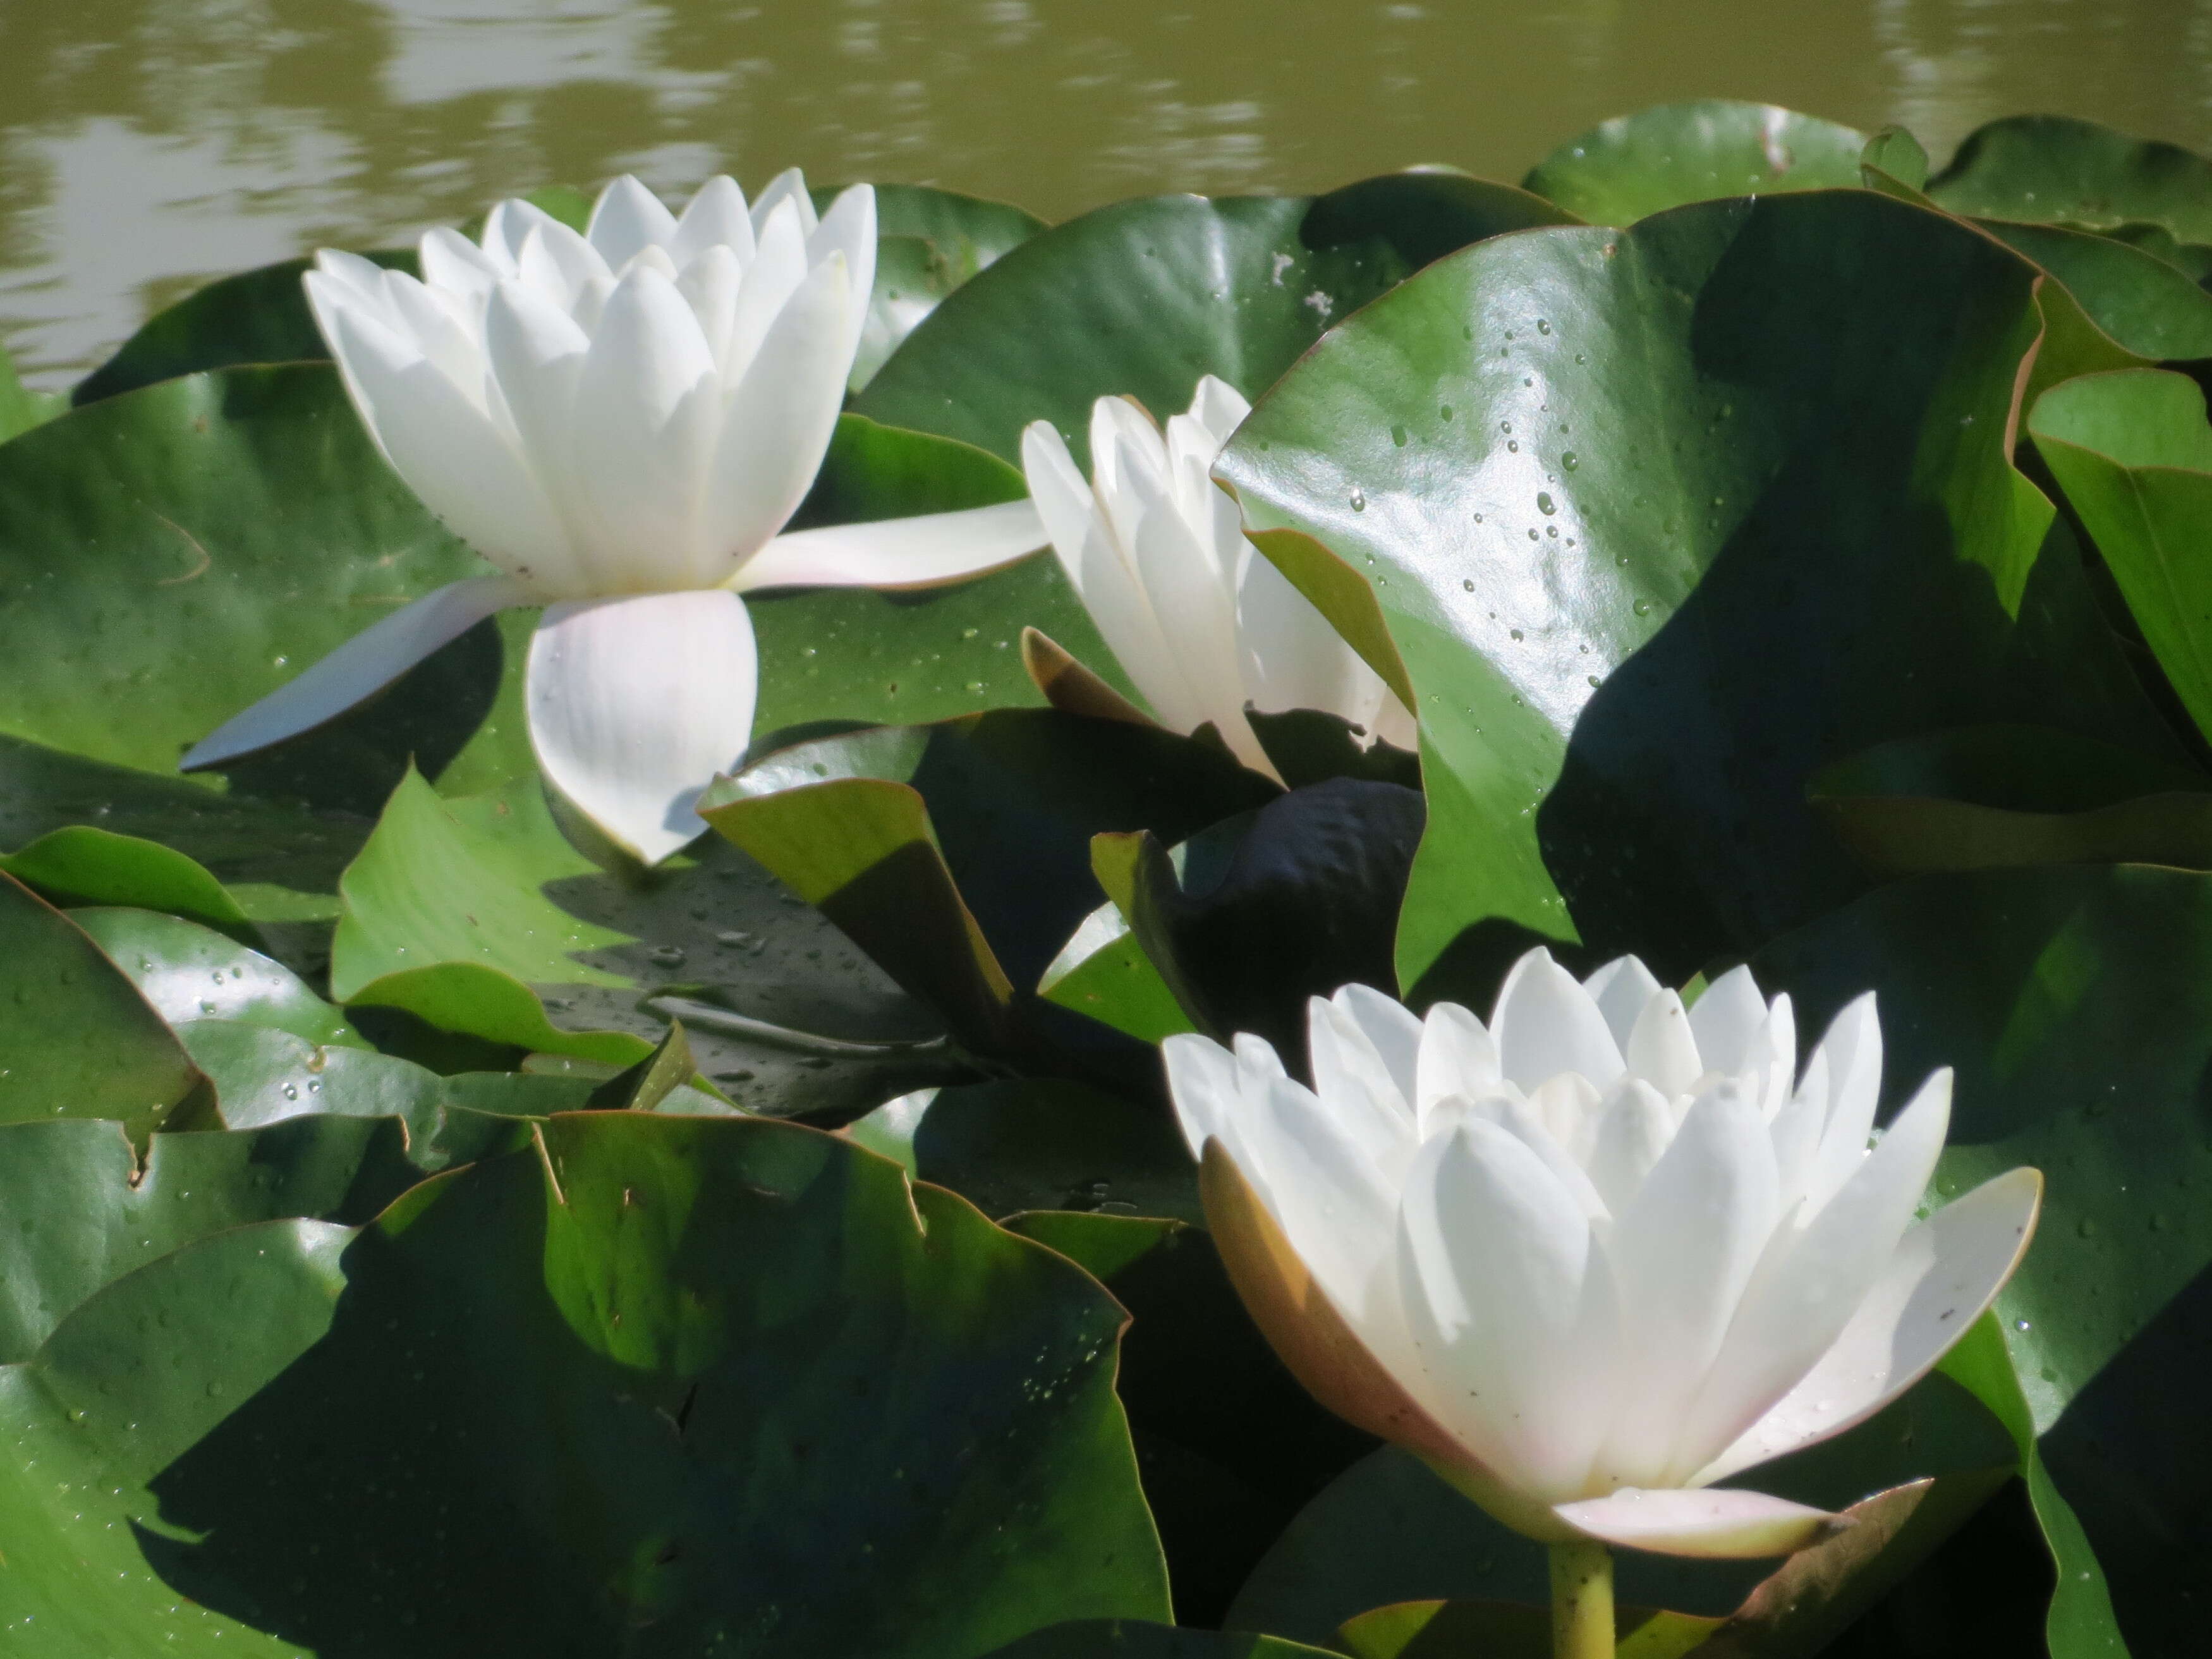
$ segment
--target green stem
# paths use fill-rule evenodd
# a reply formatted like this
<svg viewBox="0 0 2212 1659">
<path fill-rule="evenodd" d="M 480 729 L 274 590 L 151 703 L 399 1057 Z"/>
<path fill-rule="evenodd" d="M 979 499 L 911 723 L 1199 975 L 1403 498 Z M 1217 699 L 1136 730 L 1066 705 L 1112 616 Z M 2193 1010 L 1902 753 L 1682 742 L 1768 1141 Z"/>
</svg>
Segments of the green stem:
<svg viewBox="0 0 2212 1659">
<path fill-rule="evenodd" d="M 1549 1548 L 1554 1659 L 1614 1659 L 1615 1628 L 1612 1560 L 1607 1545 L 1592 1540 L 1552 1544 Z"/>
</svg>

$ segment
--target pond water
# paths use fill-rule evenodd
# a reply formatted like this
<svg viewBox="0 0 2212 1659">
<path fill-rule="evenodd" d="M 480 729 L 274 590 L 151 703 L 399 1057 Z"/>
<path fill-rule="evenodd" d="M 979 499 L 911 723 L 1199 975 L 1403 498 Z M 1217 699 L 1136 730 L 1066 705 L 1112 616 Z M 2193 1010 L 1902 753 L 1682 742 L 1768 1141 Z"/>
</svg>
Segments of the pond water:
<svg viewBox="0 0 2212 1659">
<path fill-rule="evenodd" d="M 1307 191 L 1417 161 L 1445 161 L 1508 179 L 1597 119 L 1692 95 L 1759 98 L 1867 128 L 1902 122 L 1938 157 L 1982 120 L 2031 109 L 2072 113 L 2197 147 L 2212 146 L 2212 0 L 0 0 L 0 335 L 34 385 L 64 386 L 156 307 L 212 275 L 326 245 L 386 245 L 545 181 L 590 184 L 626 169 L 673 193 L 720 169 L 752 185 L 794 162 L 817 180 L 910 180 L 1011 198 L 1053 220 L 1133 192 Z"/>
</svg>

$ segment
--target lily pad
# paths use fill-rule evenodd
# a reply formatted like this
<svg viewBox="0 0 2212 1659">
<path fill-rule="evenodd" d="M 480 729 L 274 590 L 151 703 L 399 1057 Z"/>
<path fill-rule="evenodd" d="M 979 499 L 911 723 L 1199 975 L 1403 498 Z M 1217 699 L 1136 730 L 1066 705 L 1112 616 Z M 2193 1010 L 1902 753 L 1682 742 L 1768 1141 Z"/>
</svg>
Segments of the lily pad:
<svg viewBox="0 0 2212 1659">
<path fill-rule="evenodd" d="M 957 1659 L 1068 1619 L 1165 1619 L 1166 1586 L 1111 1381 L 1120 1310 L 1055 1255 L 992 1228 L 965 1205 L 832 1138 L 787 1126 L 614 1112 L 555 1120 L 536 1149 L 443 1177 L 358 1236 L 295 1222 L 235 1230 L 179 1251 L 101 1292 L 62 1323 L 33 1361 L 0 1374 L 17 1449 L 38 1456 L 39 1480 L 0 1474 L 10 1538 L 15 1617 L 33 1616 L 55 1659 L 205 1652 L 635 1653 L 641 1628 L 654 1651 L 772 1656 L 884 1650 Z M 250 1341 L 210 1340 L 237 1309 L 251 1310 Z"/>
<path fill-rule="evenodd" d="M 0 1364 L 27 1358 L 64 1317 L 103 1286 L 184 1245 L 228 1228 L 289 1216 L 357 1224 L 371 1218 L 424 1174 L 406 1156 L 404 1133 L 397 1122 L 311 1117 L 245 1133 L 156 1133 L 150 1138 L 143 1167 L 118 1125 L 81 1120 L 0 1125 L 0 1215 L 37 1217 L 37 1225 L 0 1231 Z"/>
<path fill-rule="evenodd" d="M 218 1018 L 290 1033 L 310 1044 L 367 1048 L 370 1046 L 341 1014 L 283 964 L 206 927 L 180 918 L 130 908 L 92 907 L 70 911 L 70 919 L 88 933 L 153 1007 L 173 1027 L 191 1021 Z"/>
<path fill-rule="evenodd" d="M 2136 1652 L 2185 1651 L 2193 1638 L 2171 1588 L 2212 1568 L 2189 1522 L 2212 1491 L 2212 1447 L 2179 1402 L 2208 1364 L 2206 1291 L 2212 1280 L 2212 1213 L 2196 1196 L 2212 1179 L 2203 1119 L 2202 1081 L 2212 1062 L 2212 875 L 2134 866 L 1992 871 L 1923 877 L 1891 885 L 1775 944 L 1753 959 L 1760 982 L 1795 998 L 1802 1030 L 1819 1030 L 1844 1000 L 1871 988 L 1881 994 L 1887 1091 L 1893 1103 L 1936 1065 L 1957 1068 L 1952 1136 L 1936 1183 L 1947 1194 L 2023 1163 L 2043 1170 L 2048 1183 L 2037 1242 L 1996 1309 L 2050 1476 L 2075 1513 L 2107 1577 L 2126 1644 Z"/>
<path fill-rule="evenodd" d="M 2167 371 L 2127 370 L 2075 379 L 2046 393 L 2028 414 L 2028 427 L 2044 459 L 2090 533 L 2157 659 L 2201 732 L 2212 733 L 2212 574 L 2201 554 L 2212 529 L 2212 429 L 2206 425 L 2204 394 L 2192 380 Z"/>
<path fill-rule="evenodd" d="M 1011 249 L 1045 228 L 1044 222 L 1012 204 L 921 185 L 880 185 L 876 186 L 878 236 L 874 289 L 851 384 L 856 392 L 943 298 Z M 825 210 L 837 192 L 835 189 L 812 191 L 817 210 Z"/>
<path fill-rule="evenodd" d="M 251 934 L 247 914 L 209 871 L 188 856 L 156 842 L 122 835 L 94 826 L 70 825 L 50 831 L 15 854 L 0 857 L 0 868 L 53 902 L 65 905 L 127 905 L 165 912 L 234 933 Z"/>
<path fill-rule="evenodd" d="M 197 1127 L 213 1107 L 207 1084 L 163 1020 L 127 978 L 80 927 L 9 877 L 0 874 L 0 1050 L 9 1060 L 0 1070 L 0 1123 L 50 1121 L 58 1118 L 104 1118 L 120 1121 L 135 1139 L 161 1127 Z"/>
<path fill-rule="evenodd" d="M 2212 243 L 2212 162 L 2177 145 L 2137 138 L 2093 122 L 2058 115 L 2027 115 L 1993 120 L 1969 134 L 1948 167 L 1928 182 L 1929 194 L 1950 210 L 1974 216 L 2107 230 L 2140 222 L 2160 226 L 2182 243 Z"/>
<path fill-rule="evenodd" d="M 1379 599 L 1421 713 L 1429 826 L 1414 866 L 1396 946 L 1400 981 L 1478 1005 L 1530 936 L 1583 942 L 1595 960 L 1632 949 L 1676 979 L 1847 900 L 1864 882 L 1803 799 L 1817 767 L 1878 742 L 1958 724 L 2027 720 L 2159 755 L 2179 753 L 2116 652 L 2051 507 L 2010 466 L 2006 441 L 2021 362 L 2041 331 L 2033 268 L 1966 226 L 1867 191 L 1836 191 L 1691 205 L 1622 232 L 1557 228 L 1483 244 L 1437 263 L 1328 337 L 1255 410 L 1218 464 L 1255 523 L 1300 532 L 1332 551 Z"/>
<path fill-rule="evenodd" d="M 1626 226 L 1654 213 L 1693 202 L 1789 191 L 1856 186 L 1868 136 L 1853 129 L 1771 105 L 1729 100 L 1705 100 L 1664 105 L 1609 120 L 1563 144 L 1525 177 L 1523 186 L 1590 223 Z"/>
<path fill-rule="evenodd" d="M 1331 1650 L 1252 1633 L 1181 1628 L 1145 1622 L 1115 1620 L 1108 1621 L 1073 1621 L 1042 1630 L 995 1651 L 987 1659 L 1321 1659 Z"/>
</svg>

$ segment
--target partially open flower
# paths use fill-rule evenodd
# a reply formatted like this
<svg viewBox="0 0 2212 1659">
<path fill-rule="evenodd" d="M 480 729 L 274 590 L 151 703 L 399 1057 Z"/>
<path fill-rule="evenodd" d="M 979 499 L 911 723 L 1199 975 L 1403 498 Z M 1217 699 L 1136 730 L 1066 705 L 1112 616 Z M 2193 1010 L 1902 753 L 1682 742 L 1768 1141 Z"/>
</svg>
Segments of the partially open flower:
<svg viewBox="0 0 2212 1659">
<path fill-rule="evenodd" d="M 1243 763 L 1272 776 L 1276 773 L 1245 716 L 1248 703 L 1263 713 L 1308 708 L 1335 714 L 1369 733 L 1409 749 L 1416 741 L 1413 721 L 1394 694 L 1317 611 L 1245 537 L 1238 505 L 1209 477 L 1215 458 L 1250 407 L 1235 389 L 1210 374 L 1200 380 L 1188 412 L 1170 416 L 1164 434 L 1133 400 L 1104 397 L 1095 403 L 1090 434 L 1093 477 L 1086 483 L 1060 434 L 1047 422 L 1033 422 L 1024 434 L 1023 459 L 1030 489 L 1058 557 L 1106 642 L 1160 721 L 1186 733 L 1210 722 Z"/>
<path fill-rule="evenodd" d="M 1418 1454 L 1503 1521 L 1547 1542 L 1584 1538 L 1692 1556 L 1778 1555 L 1818 1540 L 1833 1522 L 1824 1512 L 1717 1482 L 1863 1421 L 1924 1375 L 1994 1299 L 2025 1250 L 2039 1206 L 2041 1176 L 2018 1169 L 1914 1221 L 1947 1132 L 1952 1076 L 1937 1071 L 1869 1148 L 1881 1073 L 1881 1037 L 1871 994 L 1844 1008 L 1799 1075 L 1790 1000 L 1763 1001 L 1747 969 L 1723 975 L 1689 1009 L 1630 957 L 1579 982 L 1540 949 L 1515 964 L 1487 1026 L 1457 1005 L 1437 1004 L 1425 1019 L 1361 985 L 1310 1006 L 1311 1089 L 1291 1079 L 1265 1042 L 1175 1036 L 1164 1046 L 1175 1105 L 1201 1171 L 1209 1224 L 1247 1306 L 1295 1373 L 1332 1410 Z"/>
<path fill-rule="evenodd" d="M 532 744 L 544 775 L 611 836 L 650 863 L 704 830 L 691 807 L 701 788 L 746 748 L 757 695 L 755 640 L 741 591 L 792 585 L 927 586 L 975 574 L 1041 547 L 1044 535 L 1029 503 L 784 533 L 823 465 L 868 310 L 878 234 L 872 189 L 848 189 L 819 219 L 795 169 L 776 179 L 751 208 L 727 176 L 703 185 L 678 219 L 632 178 L 617 179 L 602 193 L 581 235 L 523 200 L 502 201 L 489 215 L 480 246 L 444 228 L 422 239 L 421 279 L 328 250 L 305 279 L 309 299 L 357 410 L 392 467 L 431 510 L 500 571 L 450 584 L 385 618 L 211 734 L 184 757 L 185 769 L 210 766 L 309 729 L 351 708 L 495 611 L 544 605 L 528 660 L 527 704 Z"/>
</svg>

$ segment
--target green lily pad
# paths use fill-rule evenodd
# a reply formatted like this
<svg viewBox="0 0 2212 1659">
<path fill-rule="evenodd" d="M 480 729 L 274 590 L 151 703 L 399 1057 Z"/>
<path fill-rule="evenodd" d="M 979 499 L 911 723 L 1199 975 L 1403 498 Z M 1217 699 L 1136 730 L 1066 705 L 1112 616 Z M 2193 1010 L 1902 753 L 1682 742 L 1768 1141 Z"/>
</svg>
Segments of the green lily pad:
<svg viewBox="0 0 2212 1659">
<path fill-rule="evenodd" d="M 913 333 L 854 402 L 855 411 L 892 425 L 954 436 L 1018 463 L 1020 430 L 1034 419 L 1053 422 L 1085 465 L 1091 407 L 1098 396 L 1133 395 L 1160 418 L 1186 408 L 1200 376 L 1211 373 L 1256 398 L 1329 327 L 1443 252 L 1504 231 L 1560 222 L 1559 210 L 1524 193 L 1440 172 L 1389 176 L 1352 185 L 1322 198 L 1149 197 L 1102 208 L 1031 238 L 950 297 Z M 1093 665 L 1097 660 L 1042 617 L 1027 618 Z"/>
<path fill-rule="evenodd" d="M 404 782 L 343 885 L 347 909 L 334 941 L 331 981 L 341 1000 L 404 1010 L 441 1030 L 623 1066 L 636 1062 L 682 1018 L 700 1066 L 733 1102 L 770 1115 L 854 1114 L 909 1089 L 969 1075 L 945 1049 L 936 1025 L 827 921 L 736 848 L 705 836 L 687 854 L 649 872 L 610 850 L 597 862 L 568 839 L 534 777 L 484 796 L 447 800 L 416 776 Z"/>
<path fill-rule="evenodd" d="M 2045 394 L 2028 413 L 2028 428 L 2042 456 L 2089 532 L 2160 665 L 2201 731 L 2212 733 L 2212 576 L 2200 554 L 2212 527 L 2212 429 L 2206 425 L 2204 395 L 2193 380 L 2169 371 L 2126 370 L 2073 380 Z"/>
<path fill-rule="evenodd" d="M 284 965 L 219 933 L 178 917 L 130 908 L 95 907 L 72 910 L 70 919 L 86 932 L 161 1016 L 173 1027 L 195 1020 L 219 1018 L 290 1033 L 310 1044 L 367 1048 L 370 1046 L 336 1009 Z"/>
<path fill-rule="evenodd" d="M 2106 126 L 2065 116 L 2030 114 L 1989 122 L 1968 136 L 1948 167 L 1928 183 L 1928 192 L 1948 210 L 1967 215 L 2108 230 L 2135 223 L 2157 224 L 2183 243 L 2212 244 L 2212 162 L 2174 144 L 2136 139 Z"/>
<path fill-rule="evenodd" d="M 1691 205 L 1623 232 L 1559 228 L 1482 244 L 1437 264 L 1322 342 L 1239 430 L 1218 466 L 1255 522 L 1315 538 L 1372 588 L 1411 680 L 1422 723 L 1429 826 L 1413 869 L 1396 946 L 1400 979 L 1476 1005 L 1530 936 L 1583 942 L 1595 959 L 1632 949 L 1674 979 L 1834 906 L 1864 882 L 1803 799 L 1813 770 L 1872 744 L 1951 725 L 2028 720 L 2159 755 L 2179 752 L 2118 654 L 2051 507 L 2009 465 L 2006 444 L 2021 363 L 2041 331 L 2033 268 L 1965 225 L 1863 191 Z"/>
<path fill-rule="evenodd" d="M 865 386 L 891 353 L 944 297 L 1012 248 L 1045 228 L 1044 222 L 1012 204 L 916 185 L 878 185 L 875 186 L 878 234 L 874 289 L 850 385 L 855 392 Z M 818 210 L 825 210 L 838 191 L 817 189 L 812 193 Z"/>
<path fill-rule="evenodd" d="M 987 1659 L 1321 1659 L 1331 1650 L 1249 1632 L 1188 1629 L 1139 1621 L 1087 1620 L 1055 1625 L 994 1651 Z"/>
<path fill-rule="evenodd" d="M 15 854 L 0 857 L 0 868 L 51 901 L 64 905 L 125 905 L 165 912 L 234 933 L 251 933 L 247 915 L 218 880 L 196 860 L 159 842 L 119 834 L 94 826 L 70 825 L 50 831 Z"/>
<path fill-rule="evenodd" d="M 135 1140 L 161 1127 L 198 1127 L 213 1105 L 205 1081 L 160 1015 L 84 931 L 10 878 L 0 874 L 0 1049 L 9 1062 L 0 1069 L 0 1123 L 50 1121 L 56 1118 L 104 1118 L 120 1121 Z"/>
<path fill-rule="evenodd" d="M 1083 921 L 1039 979 L 1036 994 L 1048 1002 L 1096 1020 L 1147 1044 L 1156 1045 L 1168 1036 L 1197 1029 L 1152 962 L 1119 907 L 1110 900 Z"/>
<path fill-rule="evenodd" d="M 2192 278 L 2154 254 L 2107 236 L 2072 228 L 1977 219 L 1975 223 L 2050 273 L 2068 289 L 2103 332 L 2125 350 L 2150 362 L 2212 358 L 2212 296 Z"/>
<path fill-rule="evenodd" d="M 1706 100 L 1664 105 L 1609 120 L 1561 145 L 1528 174 L 1522 185 L 1591 223 L 1625 226 L 1657 212 L 1697 201 L 1859 185 L 1859 162 L 1869 136 L 1850 128 L 1771 105 L 1727 100 Z"/>
<path fill-rule="evenodd" d="M 1547 1607 L 1500 1601 L 1440 1601 L 1401 1603 L 1365 1613 L 1346 1623 L 1338 1634 L 1339 1647 L 1356 1659 L 1472 1659 L 1472 1656 L 1520 1656 L 1537 1659 L 1551 1650 L 1553 1614 Z M 1634 1606 L 1617 1606 L 1614 1617 L 1617 1659 L 1680 1659 L 1713 1636 L 1723 1620 Z"/>
<path fill-rule="evenodd" d="M 424 1173 L 406 1158 L 404 1133 L 398 1123 L 319 1116 L 243 1133 L 156 1133 L 149 1140 L 143 1169 L 118 1125 L 79 1120 L 0 1125 L 0 1215 L 36 1218 L 36 1224 L 0 1230 L 0 1364 L 28 1358 L 61 1320 L 103 1286 L 192 1241 L 229 1228 L 289 1216 L 356 1224 L 371 1218 Z"/>
<path fill-rule="evenodd" d="M 836 1139 L 788 1126 L 613 1112 L 555 1119 L 536 1148 L 442 1177 L 358 1236 L 295 1222 L 235 1230 L 175 1253 L 93 1297 L 0 1382 L 18 1450 L 37 1449 L 39 1480 L 0 1474 L 9 1535 L 15 1617 L 33 1616 L 55 1659 L 235 1651 L 674 1653 L 974 1655 L 1068 1619 L 1164 1619 L 1167 1590 L 1112 1382 L 1120 1309 L 1071 1265 Z M 215 1335 L 246 1312 L 251 1340 Z"/>
<path fill-rule="evenodd" d="M 2212 1177 L 2203 1122 L 2202 1080 L 2212 1061 L 2212 875 L 2128 866 L 1991 871 L 1921 878 L 1889 886 L 1762 951 L 1753 961 L 1761 985 L 1792 994 L 1802 1030 L 1819 1030 L 1843 1000 L 1870 988 L 1881 994 L 1887 1091 L 1893 1101 L 1939 1064 L 1957 1068 L 1951 1139 L 1936 1183 L 1947 1194 L 2021 1164 L 2042 1169 L 2048 1184 L 2037 1241 L 1996 1310 L 2051 1479 L 2073 1508 L 2106 1575 L 2128 1647 L 2138 1652 L 2184 1651 L 2192 1637 L 2170 1589 L 2212 1567 L 2182 1516 L 2197 1514 L 2212 1480 L 2212 1449 L 2180 1401 L 2207 1364 L 2206 1268 L 2212 1266 L 2212 1213 L 2197 1196 Z"/>
</svg>

